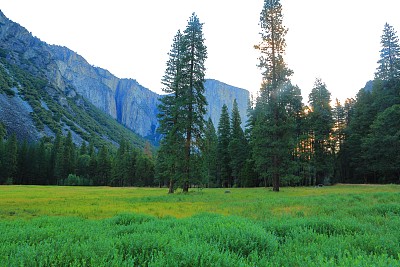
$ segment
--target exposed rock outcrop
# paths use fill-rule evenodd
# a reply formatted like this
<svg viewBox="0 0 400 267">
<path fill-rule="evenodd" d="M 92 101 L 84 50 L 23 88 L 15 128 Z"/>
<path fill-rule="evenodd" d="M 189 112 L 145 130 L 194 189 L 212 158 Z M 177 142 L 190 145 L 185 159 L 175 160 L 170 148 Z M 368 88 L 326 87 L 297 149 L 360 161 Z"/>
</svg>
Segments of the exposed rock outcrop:
<svg viewBox="0 0 400 267">
<path fill-rule="evenodd" d="M 78 95 L 83 97 L 96 107 L 139 135 L 153 139 L 157 138 L 156 129 L 158 125 L 157 118 L 157 110 L 159 95 L 139 84 L 135 79 L 120 79 L 104 69 L 90 65 L 83 57 L 65 47 L 50 45 L 33 36 L 24 28 L 10 20 L 0 11 L 0 48 L 14 53 L 21 56 L 20 62 L 14 63 L 21 67 L 29 69 L 31 65 L 24 64 L 24 60 L 28 61 L 36 67 L 29 70 L 31 74 L 45 75 L 50 84 L 62 92 L 66 98 L 74 98 Z M 233 99 L 237 99 L 244 126 L 249 92 L 214 80 L 207 80 L 205 84 L 206 96 L 209 105 L 206 119 L 210 116 L 217 127 L 222 107 L 225 103 L 231 111 Z M 5 103 L 7 98 L 2 97 L 3 110 L 7 107 Z"/>
</svg>

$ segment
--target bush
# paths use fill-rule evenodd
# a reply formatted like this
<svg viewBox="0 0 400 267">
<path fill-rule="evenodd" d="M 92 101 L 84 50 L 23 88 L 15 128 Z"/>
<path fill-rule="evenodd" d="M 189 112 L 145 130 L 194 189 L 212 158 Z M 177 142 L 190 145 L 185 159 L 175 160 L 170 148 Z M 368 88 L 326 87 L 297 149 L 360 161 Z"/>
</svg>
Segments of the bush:
<svg viewBox="0 0 400 267">
<path fill-rule="evenodd" d="M 61 181 L 61 185 L 68 186 L 89 186 L 93 185 L 93 183 L 90 179 L 84 178 L 81 177 L 74 174 L 69 174 L 67 178 Z"/>
</svg>

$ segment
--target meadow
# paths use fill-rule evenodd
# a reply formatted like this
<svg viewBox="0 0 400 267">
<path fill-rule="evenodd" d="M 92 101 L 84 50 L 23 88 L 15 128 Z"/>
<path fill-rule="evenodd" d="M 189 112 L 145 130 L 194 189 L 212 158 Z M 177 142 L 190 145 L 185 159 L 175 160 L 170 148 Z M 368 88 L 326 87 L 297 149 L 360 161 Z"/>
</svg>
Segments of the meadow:
<svg viewBox="0 0 400 267">
<path fill-rule="evenodd" d="M 400 186 L 339 185 L 331 187 L 311 188 L 283 188 L 278 194 L 266 188 L 244 189 L 216 189 L 193 189 L 187 194 L 177 193 L 169 196 L 166 189 L 144 188 L 16 186 L 0 186 L 0 266 L 400 266 Z"/>
</svg>

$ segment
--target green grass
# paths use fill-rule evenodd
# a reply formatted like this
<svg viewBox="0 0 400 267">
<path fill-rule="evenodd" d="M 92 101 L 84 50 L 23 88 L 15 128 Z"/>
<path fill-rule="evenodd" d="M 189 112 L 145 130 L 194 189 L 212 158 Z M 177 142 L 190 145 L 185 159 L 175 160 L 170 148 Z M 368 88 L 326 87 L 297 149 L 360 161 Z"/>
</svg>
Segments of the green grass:
<svg viewBox="0 0 400 267">
<path fill-rule="evenodd" d="M 279 194 L 266 189 L 230 189 L 230 193 L 224 193 L 226 189 L 214 189 L 194 190 L 188 194 L 168 195 L 165 189 L 88 187 L 1 186 L 0 191 L 0 266 L 400 266 L 400 186 L 340 186 L 317 188 L 283 188 Z"/>
</svg>

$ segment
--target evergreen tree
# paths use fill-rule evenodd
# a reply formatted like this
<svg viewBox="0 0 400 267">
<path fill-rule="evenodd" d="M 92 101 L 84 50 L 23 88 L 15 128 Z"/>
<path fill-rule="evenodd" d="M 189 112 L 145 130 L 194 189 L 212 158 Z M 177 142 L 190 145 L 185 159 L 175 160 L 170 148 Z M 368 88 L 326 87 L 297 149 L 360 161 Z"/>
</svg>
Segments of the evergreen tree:
<svg viewBox="0 0 400 267">
<path fill-rule="evenodd" d="M 300 185 L 303 175 L 303 165 L 301 152 L 301 143 L 303 142 L 305 125 L 305 121 L 304 106 L 302 102 L 301 89 L 297 86 L 293 86 L 290 81 L 285 84 L 281 93 L 281 105 L 283 105 L 286 112 L 287 137 L 288 147 L 291 151 L 291 155 L 290 159 L 287 163 L 287 173 L 285 174 L 283 182 L 287 185 Z"/>
<path fill-rule="evenodd" d="M 94 151 L 93 145 L 94 144 L 90 143 L 90 145 L 89 150 L 93 152 L 89 152 L 90 160 L 89 159 L 88 175 L 89 179 L 93 182 L 94 185 L 99 185 L 98 182 L 99 181 L 98 174 L 98 162 L 96 153 Z M 93 148 L 93 150 L 90 149 L 91 148 Z"/>
<path fill-rule="evenodd" d="M 382 34 L 381 41 L 382 49 L 380 52 L 380 59 L 378 62 L 379 66 L 376 73 L 376 78 L 381 80 L 388 81 L 394 79 L 400 78 L 400 49 L 398 37 L 396 32 L 393 27 L 386 23 L 384 27 L 383 36 Z"/>
<path fill-rule="evenodd" d="M 86 142 L 84 141 L 81 146 L 79 151 L 79 155 L 86 155 L 88 154 Z"/>
<path fill-rule="evenodd" d="M 217 179 L 217 164 L 218 160 L 217 153 L 218 141 L 218 137 L 213 123 L 210 117 L 205 126 L 203 156 L 204 171 L 203 173 L 204 179 L 203 183 L 208 186 L 216 186 L 217 184 L 216 177 Z"/>
<path fill-rule="evenodd" d="M 310 127 L 312 131 L 312 153 L 312 162 L 314 169 L 314 175 L 315 183 L 318 184 L 329 183 L 333 173 L 332 157 L 333 153 L 333 143 L 332 145 L 331 140 L 333 125 L 333 121 L 332 110 L 330 106 L 330 93 L 327 89 L 325 84 L 319 79 L 317 79 L 311 92 L 309 95 L 309 102 L 311 110 L 309 117 Z"/>
<path fill-rule="evenodd" d="M 62 179 L 66 179 L 67 178 L 69 174 L 75 174 L 75 151 L 76 149 L 72 139 L 72 135 L 71 132 L 68 132 L 67 136 L 64 142 L 63 159 L 63 170 Z"/>
<path fill-rule="evenodd" d="M 182 119 L 180 112 L 180 108 L 182 99 L 183 84 L 182 67 L 183 69 L 182 60 L 183 49 L 182 44 L 182 35 L 179 30 L 173 39 L 173 43 L 169 55 L 170 57 L 167 63 L 165 74 L 162 80 L 163 88 L 162 90 L 167 94 L 160 98 L 159 112 L 158 117 L 160 125 L 157 131 L 163 135 L 163 139 L 160 143 L 160 149 L 158 154 L 157 163 L 158 174 L 159 180 L 168 180 L 169 189 L 169 193 L 174 193 L 174 184 L 178 179 L 180 172 L 177 165 L 180 161 L 180 157 L 183 153 L 183 148 L 180 136 L 183 136 L 183 132 L 180 126 Z"/>
<path fill-rule="evenodd" d="M 97 172 L 97 185 L 102 185 L 100 186 L 108 185 L 111 175 L 111 163 L 109 155 L 108 149 L 103 145 L 100 150 L 98 157 Z"/>
<path fill-rule="evenodd" d="M 3 142 L 6 135 L 6 129 L 3 123 L 1 121 L 0 124 L 0 142 Z"/>
<path fill-rule="evenodd" d="M 341 152 L 345 155 L 341 163 L 348 167 L 346 167 L 346 177 L 343 178 L 346 182 L 361 183 L 373 182 L 373 174 L 369 172 L 368 163 L 363 158 L 364 151 L 362 147 L 363 139 L 367 137 L 371 130 L 370 126 L 372 125 L 377 113 L 375 109 L 373 96 L 372 92 L 364 88 L 358 92 L 349 123 L 347 131 L 348 136 Z M 343 160 L 348 159 L 348 162 Z"/>
<path fill-rule="evenodd" d="M 229 187 L 233 185 L 231 174 L 231 169 L 230 164 L 231 158 L 229 152 L 229 146 L 231 135 L 231 131 L 230 120 L 228 111 L 228 107 L 224 104 L 221 111 L 221 115 L 220 120 L 218 126 L 218 133 L 217 131 L 218 139 L 217 151 L 218 165 L 218 176 L 217 182 L 218 186 Z"/>
<path fill-rule="evenodd" d="M 90 142 L 89 145 L 88 151 L 88 155 L 91 157 L 95 155 L 95 151 L 93 142 Z"/>
<path fill-rule="evenodd" d="M 279 191 L 279 187 L 282 182 L 288 184 L 289 180 L 293 180 L 293 176 L 296 171 L 295 159 L 297 135 L 296 130 L 297 115 L 301 110 L 301 96 L 297 95 L 298 88 L 292 86 L 290 81 L 282 84 L 277 93 L 276 102 L 268 100 L 265 95 L 261 95 L 258 100 L 254 113 L 255 118 L 255 124 L 252 133 L 251 139 L 252 155 L 255 166 L 262 177 L 264 186 L 267 186 L 271 180 L 274 191 Z"/>
<path fill-rule="evenodd" d="M 63 170 L 63 140 L 62 136 L 60 132 L 59 131 L 56 135 L 51 154 L 51 169 L 50 174 L 51 172 L 50 178 L 51 176 L 50 183 L 51 185 L 55 185 L 59 183 L 59 182 L 62 178 Z"/>
<path fill-rule="evenodd" d="M 173 193 L 173 184 L 178 178 L 181 182 L 183 187 L 183 191 L 187 193 L 189 186 L 189 182 L 191 178 L 194 164 L 190 163 L 192 155 L 199 153 L 202 143 L 205 108 L 207 104 L 204 94 L 204 76 L 205 70 L 204 63 L 207 57 L 207 52 L 202 31 L 202 24 L 194 13 L 190 18 L 187 26 L 182 35 L 179 30 L 174 39 L 172 47 L 169 54 L 170 58 L 162 82 L 164 86 L 163 91 L 168 94 L 161 98 L 159 121 L 160 125 L 159 132 L 164 135 L 164 141 L 161 142 L 161 146 L 158 158 L 157 169 L 161 171 L 163 177 L 170 176 L 169 191 Z M 180 160 L 181 155 L 185 156 L 181 163 Z M 176 162 L 183 167 L 176 166 Z M 182 137 L 184 142 L 182 147 Z"/>
<path fill-rule="evenodd" d="M 157 177 L 160 184 L 167 184 L 169 189 L 169 193 L 174 193 L 175 187 L 175 183 L 182 180 L 182 176 L 184 172 L 183 163 L 185 158 L 183 153 L 184 149 L 184 140 L 183 135 L 177 134 L 175 129 L 166 135 L 161 141 L 160 148 L 158 152 L 156 168 L 157 168 Z"/>
<path fill-rule="evenodd" d="M 368 164 L 367 166 L 369 171 L 375 175 L 376 182 L 381 183 L 400 183 L 400 130 L 400 105 L 394 105 L 381 113 L 380 113 L 377 118 L 373 123 L 371 127 L 371 132 L 364 140 L 362 146 L 364 151 L 363 158 Z"/>
<path fill-rule="evenodd" d="M 37 156 L 37 178 L 36 180 L 38 185 L 48 185 L 49 183 L 49 179 L 48 181 L 49 174 L 48 172 L 50 168 L 50 159 L 46 150 L 45 140 L 41 140 L 36 154 Z"/>
<path fill-rule="evenodd" d="M 35 159 L 34 157 L 28 158 L 28 143 L 25 139 L 19 147 L 18 152 L 18 160 L 17 173 L 14 182 L 14 184 L 29 184 L 28 177 L 30 170 L 29 162 L 31 162 Z"/>
<path fill-rule="evenodd" d="M 261 34 L 262 42 L 254 47 L 262 53 L 259 58 L 260 62 L 258 66 L 262 69 L 263 80 L 261 88 L 261 93 L 257 100 L 256 108 L 253 115 L 254 127 L 252 137 L 253 157 L 256 167 L 266 182 L 267 177 L 272 177 L 273 191 L 279 191 L 280 183 L 280 179 L 283 174 L 285 163 L 291 155 L 288 139 L 291 137 L 290 126 L 286 124 L 288 116 L 283 103 L 284 99 L 280 97 L 280 92 L 288 78 L 293 72 L 287 68 L 283 58 L 286 46 L 285 37 L 287 30 L 283 25 L 282 7 L 279 0 L 265 0 L 262 12 L 260 16 Z"/>
<path fill-rule="evenodd" d="M 158 119 L 160 124 L 157 131 L 165 136 L 175 128 L 177 128 L 178 121 L 180 121 L 179 115 L 180 107 L 179 101 L 181 100 L 183 88 L 182 79 L 182 43 L 182 35 L 179 30 L 174 38 L 172 46 L 169 55 L 170 57 L 167 63 L 165 74 L 162 79 L 163 88 L 162 89 L 166 95 L 162 96 L 159 100 L 160 100 Z"/>
<path fill-rule="evenodd" d="M 351 100 L 347 99 L 344 105 L 341 105 L 340 101 L 336 98 L 336 104 L 333 110 L 333 119 L 334 123 L 333 134 L 333 146 L 335 155 L 334 174 L 334 183 L 339 182 L 343 183 L 345 178 L 347 175 L 346 170 L 345 165 L 348 164 L 344 161 L 349 161 L 346 150 L 346 138 L 348 129 L 349 117 L 348 117 L 351 112 Z"/>
<path fill-rule="evenodd" d="M 18 151 L 17 138 L 15 134 L 15 133 L 11 135 L 11 136 L 7 141 L 5 147 L 4 168 L 5 176 L 4 174 L 7 183 L 13 183 L 17 173 L 18 163 Z"/>
<path fill-rule="evenodd" d="M 204 95 L 205 68 L 204 64 L 207 57 L 207 49 L 204 43 L 204 39 L 202 29 L 202 25 L 197 16 L 193 13 L 183 34 L 182 39 L 183 52 L 182 61 L 182 68 L 184 89 L 180 103 L 182 103 L 183 126 L 185 141 L 185 149 L 184 153 L 185 157 L 184 166 L 185 171 L 183 185 L 183 191 L 188 192 L 189 185 L 191 177 L 192 165 L 190 161 L 193 153 L 198 153 L 201 147 L 204 128 L 204 116 L 206 112 L 207 101 Z"/>
<path fill-rule="evenodd" d="M 336 103 L 332 113 L 333 117 L 334 127 L 333 126 L 334 148 L 334 153 L 338 153 L 341 149 L 345 140 L 345 129 L 347 125 L 346 124 L 346 118 L 345 107 L 341 105 L 340 101 L 336 98 Z"/>
<path fill-rule="evenodd" d="M 139 185 L 149 185 L 147 184 L 142 184 L 138 183 L 139 178 L 135 175 L 138 173 L 137 167 L 138 169 L 138 158 L 142 155 L 136 150 L 130 150 L 129 153 L 126 153 L 124 160 L 126 164 L 126 168 L 127 168 L 125 180 L 128 181 L 128 185 L 132 186 Z M 154 183 L 154 175 L 150 178 L 152 178 L 152 183 Z M 153 158 L 148 157 L 153 163 Z M 154 165 L 152 168 L 155 169 Z"/>
<path fill-rule="evenodd" d="M 136 163 L 136 173 L 137 185 L 142 186 L 149 186 L 153 185 L 154 181 L 154 176 L 155 168 L 152 159 L 143 154 L 137 158 Z"/>
<path fill-rule="evenodd" d="M 244 167 L 242 177 L 243 185 L 247 187 L 253 187 L 261 185 L 259 179 L 259 174 L 256 170 L 254 158 L 252 156 L 252 142 L 250 142 L 252 138 L 253 134 L 254 127 L 256 123 L 255 108 L 254 109 L 255 103 L 254 99 L 252 94 L 248 102 L 247 113 L 247 118 L 245 130 L 245 134 L 246 140 L 248 144 L 249 154 Z"/>
<path fill-rule="evenodd" d="M 232 176 L 234 180 L 234 184 L 238 186 L 243 186 L 243 181 L 241 181 L 241 172 L 246 162 L 248 155 L 248 145 L 243 130 L 241 126 L 241 119 L 236 99 L 235 98 L 233 105 L 231 119 L 231 135 L 229 143 L 228 149 L 230 156 L 230 168 L 232 171 Z"/>
<path fill-rule="evenodd" d="M 119 144 L 119 149 L 118 147 L 117 153 L 112 162 L 111 179 L 111 185 L 116 186 L 123 186 L 124 184 L 124 179 L 126 176 L 125 171 L 126 173 L 126 169 L 124 165 L 125 161 L 124 157 L 125 157 L 127 153 L 126 149 L 125 140 L 121 140 Z"/>
</svg>

